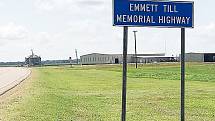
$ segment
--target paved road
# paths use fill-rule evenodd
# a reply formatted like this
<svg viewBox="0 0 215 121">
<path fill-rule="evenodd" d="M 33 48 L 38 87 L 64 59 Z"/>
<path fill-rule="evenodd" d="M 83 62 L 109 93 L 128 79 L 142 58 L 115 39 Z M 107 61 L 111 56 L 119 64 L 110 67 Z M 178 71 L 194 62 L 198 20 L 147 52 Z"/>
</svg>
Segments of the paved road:
<svg viewBox="0 0 215 121">
<path fill-rule="evenodd" d="M 30 69 L 26 68 L 10 67 L 0 67 L 0 95 L 4 94 L 5 92 L 19 84 L 21 82 L 28 77 L 31 72 Z"/>
</svg>

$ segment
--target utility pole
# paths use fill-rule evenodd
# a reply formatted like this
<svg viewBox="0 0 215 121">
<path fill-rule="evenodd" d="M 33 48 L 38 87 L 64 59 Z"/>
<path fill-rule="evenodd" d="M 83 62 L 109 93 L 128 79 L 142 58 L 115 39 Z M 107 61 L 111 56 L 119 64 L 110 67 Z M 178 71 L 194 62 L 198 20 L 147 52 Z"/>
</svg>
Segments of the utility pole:
<svg viewBox="0 0 215 121">
<path fill-rule="evenodd" d="M 75 49 L 76 57 L 77 64 L 79 64 L 78 59 L 77 49 Z"/>
<path fill-rule="evenodd" d="M 134 33 L 135 46 L 135 57 L 136 69 L 137 67 L 137 56 L 136 43 L 136 32 L 138 31 L 133 31 Z"/>
</svg>

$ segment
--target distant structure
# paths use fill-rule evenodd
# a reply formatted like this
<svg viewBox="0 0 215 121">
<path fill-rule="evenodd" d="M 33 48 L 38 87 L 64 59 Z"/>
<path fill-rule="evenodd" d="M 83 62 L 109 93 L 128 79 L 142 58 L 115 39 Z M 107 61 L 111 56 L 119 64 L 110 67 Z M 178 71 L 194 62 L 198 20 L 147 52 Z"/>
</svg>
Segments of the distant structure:
<svg viewBox="0 0 215 121">
<path fill-rule="evenodd" d="M 37 55 L 34 54 L 33 50 L 31 50 L 32 54 L 29 56 L 25 58 L 25 64 L 29 66 L 37 66 L 41 65 L 41 57 Z"/>
<path fill-rule="evenodd" d="M 185 56 L 185 61 L 188 62 L 215 62 L 215 53 L 186 53 Z"/>
<path fill-rule="evenodd" d="M 78 54 L 77 49 L 75 49 L 76 57 L 76 64 L 79 64 Z"/>
<path fill-rule="evenodd" d="M 77 63 L 77 60 L 75 59 L 73 59 L 69 57 L 69 59 L 61 60 L 46 60 L 42 61 L 42 65 L 45 66 L 51 66 L 64 65 L 69 65 L 73 64 L 73 65 Z M 78 61 L 80 64 L 80 59 Z"/>
<path fill-rule="evenodd" d="M 122 63 L 123 59 L 123 55 L 121 54 L 105 54 L 95 53 L 91 53 L 93 54 L 82 55 L 80 58 L 81 65 L 82 64 L 118 64 Z M 174 57 L 166 57 L 165 54 L 137 54 L 137 62 L 140 63 L 145 63 L 162 62 L 175 62 L 177 59 Z M 128 54 L 127 57 L 127 62 L 130 63 L 135 63 L 136 57 L 134 54 Z"/>
</svg>

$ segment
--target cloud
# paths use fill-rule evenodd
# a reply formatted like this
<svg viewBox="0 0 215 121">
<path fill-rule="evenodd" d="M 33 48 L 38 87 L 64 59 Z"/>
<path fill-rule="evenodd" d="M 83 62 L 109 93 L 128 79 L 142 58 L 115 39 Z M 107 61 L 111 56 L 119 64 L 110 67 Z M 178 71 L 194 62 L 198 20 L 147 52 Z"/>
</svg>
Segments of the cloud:
<svg viewBox="0 0 215 121">
<path fill-rule="evenodd" d="M 75 11 L 79 9 L 80 10 L 86 11 L 87 10 L 83 7 L 91 7 L 91 9 L 93 8 L 97 9 L 96 8 L 102 7 L 105 2 L 105 0 L 87 0 L 89 1 L 85 0 L 36 0 L 35 2 L 35 6 L 38 10 L 47 11 L 52 11 L 61 10 L 59 11 L 66 10 L 72 11 L 76 10 Z M 98 7 L 93 7 L 96 6 Z"/>
<path fill-rule="evenodd" d="M 69 0 L 36 0 L 34 4 L 35 4 L 36 9 L 44 11 L 52 11 L 53 10 L 65 8 L 65 7 L 69 2 L 70 4 Z"/>
<path fill-rule="evenodd" d="M 8 24 L 1 26 L 0 27 L 0 40 L 5 40 L 3 41 L 12 40 L 21 40 L 26 38 L 28 34 L 28 29 L 25 27 L 21 25 L 17 25 L 14 23 L 8 23 Z"/>
<path fill-rule="evenodd" d="M 45 47 L 49 46 L 55 39 L 58 35 L 59 34 L 51 34 L 48 32 L 34 32 L 27 29 L 28 28 L 22 25 L 18 25 L 12 22 L 9 23 L 4 25 L 0 25 L 0 44 L 3 45 L 8 45 L 21 46 L 29 48 L 35 48 L 33 47 L 39 48 L 40 46 Z"/>
<path fill-rule="evenodd" d="M 104 1 L 100 0 L 87 0 L 89 1 L 85 0 L 78 0 L 75 2 L 79 5 L 92 6 L 99 6 L 104 4 Z"/>
<path fill-rule="evenodd" d="M 42 47 L 49 45 L 54 39 L 53 40 L 54 36 L 55 35 L 51 36 L 50 33 L 46 32 L 39 32 L 37 33 L 33 33 L 31 37 L 31 43 L 32 47 L 35 46 L 39 46 L 37 47 L 42 46 L 44 46 Z"/>
<path fill-rule="evenodd" d="M 55 5 L 53 1 L 51 0 L 37 0 L 35 3 L 35 5 L 38 9 L 43 10 L 47 10 L 47 11 L 51 10 L 55 8 Z"/>
<path fill-rule="evenodd" d="M 215 33 L 214 35 L 215 27 L 215 23 L 213 22 L 209 23 L 210 24 L 203 26 L 201 26 L 197 29 L 201 32 L 198 34 L 201 34 L 201 36 L 208 37 L 208 39 L 213 40 L 211 39 L 215 39 Z"/>
<path fill-rule="evenodd" d="M 187 37 L 186 42 L 187 40 L 187 48 L 188 52 L 214 52 L 215 50 L 213 46 L 215 45 L 215 33 L 214 35 L 215 27 L 215 23 L 213 22 L 209 22 L 211 23 L 204 24 L 197 26 L 193 29 L 187 29 L 187 34 L 186 32 Z"/>
<path fill-rule="evenodd" d="M 194 39 L 193 40 L 203 41 L 207 42 L 205 41 L 214 41 L 215 37 L 214 30 L 215 32 L 215 23 L 213 22 L 210 23 L 198 26 L 191 30 L 190 29 L 190 34 L 191 34 L 190 38 Z"/>
</svg>

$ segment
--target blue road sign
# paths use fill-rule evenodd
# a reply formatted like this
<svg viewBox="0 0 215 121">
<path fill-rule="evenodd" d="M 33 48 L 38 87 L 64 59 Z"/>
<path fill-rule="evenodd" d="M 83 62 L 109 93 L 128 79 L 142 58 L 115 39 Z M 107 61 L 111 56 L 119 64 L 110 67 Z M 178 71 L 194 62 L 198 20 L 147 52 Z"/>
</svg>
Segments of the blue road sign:
<svg viewBox="0 0 215 121">
<path fill-rule="evenodd" d="M 193 28 L 194 24 L 194 13 L 193 15 L 194 9 L 194 2 L 190 1 L 159 1 L 154 1 L 134 0 L 113 0 L 113 25 L 116 26 L 146 26 L 163 27 L 184 28 Z"/>
</svg>

